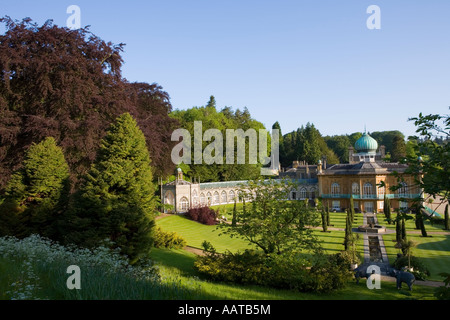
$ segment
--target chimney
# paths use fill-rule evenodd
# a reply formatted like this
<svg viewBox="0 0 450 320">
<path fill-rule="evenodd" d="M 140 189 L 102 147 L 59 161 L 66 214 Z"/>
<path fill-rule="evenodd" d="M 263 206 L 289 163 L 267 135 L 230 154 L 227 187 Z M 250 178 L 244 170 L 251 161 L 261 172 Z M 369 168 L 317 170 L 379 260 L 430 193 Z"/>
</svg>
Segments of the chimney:
<svg viewBox="0 0 450 320">
<path fill-rule="evenodd" d="M 354 149 L 351 145 L 348 150 L 349 154 L 349 163 L 353 163 L 353 161 Z"/>
<path fill-rule="evenodd" d="M 326 170 L 327 168 L 327 158 L 326 156 L 322 156 L 322 164 L 323 170 Z"/>
</svg>

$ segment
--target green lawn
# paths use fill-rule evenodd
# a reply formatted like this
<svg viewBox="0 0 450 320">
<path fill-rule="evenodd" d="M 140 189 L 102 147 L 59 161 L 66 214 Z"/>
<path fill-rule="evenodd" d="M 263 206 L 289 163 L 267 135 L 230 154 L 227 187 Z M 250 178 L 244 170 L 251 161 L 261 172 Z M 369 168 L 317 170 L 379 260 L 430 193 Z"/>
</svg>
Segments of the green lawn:
<svg viewBox="0 0 450 320">
<path fill-rule="evenodd" d="M 231 238 L 226 235 L 219 236 L 220 230 L 215 226 L 209 226 L 198 223 L 178 215 L 173 215 L 156 220 L 157 224 L 165 231 L 175 232 L 184 238 L 187 242 L 188 246 L 201 249 L 201 244 L 205 239 L 214 245 L 218 252 L 223 252 L 227 250 L 234 252 L 247 249 L 252 248 L 246 241 L 240 238 Z M 345 213 L 330 213 L 330 221 L 331 225 L 327 233 L 322 232 L 322 228 L 318 228 L 315 233 L 321 242 L 323 247 L 327 253 L 333 254 L 343 250 L 344 231 L 336 231 L 331 228 L 336 228 L 345 229 Z M 355 216 L 354 226 L 362 224 L 362 215 L 360 214 Z M 358 250 L 363 254 L 363 243 L 362 238 L 358 242 Z"/>
<path fill-rule="evenodd" d="M 236 237 L 232 238 L 226 235 L 219 236 L 221 231 L 215 226 L 207 226 L 178 215 L 172 215 L 157 220 L 157 225 L 166 231 L 175 232 L 184 238 L 187 242 L 188 246 L 201 249 L 201 245 L 204 240 L 211 242 L 217 250 L 219 252 L 223 252 L 227 250 L 234 252 L 251 248 L 245 240 Z"/>
</svg>

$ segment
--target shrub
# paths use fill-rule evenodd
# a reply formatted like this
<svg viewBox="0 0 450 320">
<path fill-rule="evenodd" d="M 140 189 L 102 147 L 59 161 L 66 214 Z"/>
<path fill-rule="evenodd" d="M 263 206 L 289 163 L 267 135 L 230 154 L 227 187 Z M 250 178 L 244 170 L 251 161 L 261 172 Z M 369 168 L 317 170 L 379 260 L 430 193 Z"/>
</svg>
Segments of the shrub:
<svg viewBox="0 0 450 320">
<path fill-rule="evenodd" d="M 419 258 L 412 256 L 410 258 L 410 264 L 414 271 L 412 273 L 418 281 L 419 280 L 426 280 L 426 278 L 430 276 L 430 272 L 428 269 Z M 400 270 L 404 267 L 408 267 L 408 257 L 406 256 L 402 256 L 400 257 L 396 257 L 398 258 L 394 261 L 393 266 L 395 269 Z"/>
<path fill-rule="evenodd" d="M 180 249 L 186 246 L 187 244 L 186 240 L 184 239 L 176 233 L 174 232 L 166 232 L 161 229 L 158 225 L 155 229 L 154 238 L 154 247 L 158 248 L 179 249 Z"/>
<path fill-rule="evenodd" d="M 198 207 L 190 208 L 186 214 L 187 217 L 192 220 L 207 225 L 214 225 L 216 224 L 217 212 L 214 210 L 206 206 L 202 207 Z"/>
<path fill-rule="evenodd" d="M 252 250 L 246 250 L 242 252 L 235 253 L 227 252 L 223 254 L 217 254 L 213 248 L 209 248 L 209 251 L 205 251 L 206 255 L 198 257 L 194 265 L 199 272 L 214 281 L 220 281 L 244 284 L 252 284 L 269 286 L 284 289 L 296 290 L 302 292 L 329 292 L 338 289 L 343 288 L 351 278 L 352 274 L 349 270 L 348 265 L 348 259 L 338 254 L 331 256 L 323 256 L 319 259 L 313 262 L 298 254 L 282 255 L 267 255 L 260 251 Z"/>
<path fill-rule="evenodd" d="M 267 273 L 267 268 L 264 264 L 265 258 L 262 253 L 254 250 L 246 250 L 242 253 L 239 252 L 234 254 L 228 251 L 223 254 L 217 254 L 214 248 L 210 248 L 210 251 L 204 256 L 199 256 L 196 261 L 194 266 L 201 274 L 205 275 L 210 279 L 214 281 L 220 281 L 244 284 L 262 284 L 262 281 Z"/>
</svg>

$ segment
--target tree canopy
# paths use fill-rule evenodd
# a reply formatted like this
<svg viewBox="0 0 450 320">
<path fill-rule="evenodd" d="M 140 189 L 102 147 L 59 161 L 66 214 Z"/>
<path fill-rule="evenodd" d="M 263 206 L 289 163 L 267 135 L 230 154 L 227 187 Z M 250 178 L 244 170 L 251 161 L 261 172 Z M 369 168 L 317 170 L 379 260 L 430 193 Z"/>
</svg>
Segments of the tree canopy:
<svg viewBox="0 0 450 320">
<path fill-rule="evenodd" d="M 212 95 L 205 106 L 197 107 L 193 107 L 186 110 L 175 110 L 171 113 L 171 117 L 178 120 L 181 128 L 185 129 L 189 132 L 191 140 L 191 145 L 194 146 L 195 138 L 201 139 L 203 151 L 212 143 L 204 140 L 203 136 L 208 129 L 218 130 L 224 140 L 218 141 L 215 136 L 212 142 L 216 142 L 223 148 L 223 154 L 218 156 L 223 163 L 206 163 L 204 157 L 201 164 L 194 164 L 194 147 L 192 147 L 191 164 L 181 164 L 180 166 L 185 174 L 186 178 L 191 178 L 199 180 L 202 182 L 243 180 L 254 179 L 260 176 L 260 169 L 262 165 L 259 161 L 254 164 L 250 163 L 249 158 L 249 151 L 250 139 L 245 137 L 245 164 L 237 164 L 238 145 L 236 137 L 228 142 L 226 130 L 241 130 L 245 132 L 250 129 L 255 130 L 258 147 L 262 143 L 259 138 L 259 130 L 266 130 L 263 124 L 252 118 L 247 108 L 234 110 L 230 107 L 225 107 L 218 112 L 215 99 Z M 232 164 L 226 162 L 226 146 L 230 141 L 234 146 L 233 152 L 234 160 Z M 201 122 L 201 132 L 195 132 L 194 121 Z M 270 137 L 267 135 L 267 150 L 270 154 Z M 214 156 L 217 156 L 214 151 Z"/>
<path fill-rule="evenodd" d="M 280 141 L 280 162 L 283 167 L 291 166 L 293 161 L 305 161 L 310 164 L 316 164 L 321 157 L 326 155 L 328 164 L 335 164 L 340 162 L 334 151 L 331 150 L 327 145 L 319 130 L 312 123 L 307 123 L 306 126 L 302 126 L 295 131 L 284 135 L 282 141 Z"/>
<path fill-rule="evenodd" d="M 321 247 L 311 227 L 315 227 L 319 225 L 319 212 L 315 209 L 309 207 L 306 201 L 288 201 L 290 192 L 297 186 L 294 183 L 283 180 L 259 180 L 255 181 L 250 181 L 241 187 L 239 192 L 240 196 L 245 202 L 243 209 L 237 216 L 237 220 L 235 225 L 231 227 L 225 224 L 221 226 L 226 234 L 241 237 L 260 248 L 267 254 L 282 254 L 290 252 L 313 251 L 320 251 Z"/>
<path fill-rule="evenodd" d="M 167 116 L 172 108 L 168 95 L 158 84 L 130 83 L 121 76 L 123 44 L 114 44 L 106 42 L 93 34 L 86 28 L 74 30 L 54 25 L 50 20 L 39 26 L 28 18 L 17 22 L 6 16 L 0 22 L 6 25 L 6 33 L 0 36 L 0 190 L 4 187 L 12 172 L 19 167 L 25 152 L 31 144 L 51 135 L 63 149 L 72 174 L 72 180 L 76 182 L 88 169 L 95 158 L 99 143 L 110 123 L 124 112 L 129 112 L 136 120 L 144 133 L 157 175 L 166 175 L 172 171 L 174 167 L 170 160 L 170 151 L 173 144 L 170 140 L 170 134 L 177 125 L 177 121 Z"/>
</svg>

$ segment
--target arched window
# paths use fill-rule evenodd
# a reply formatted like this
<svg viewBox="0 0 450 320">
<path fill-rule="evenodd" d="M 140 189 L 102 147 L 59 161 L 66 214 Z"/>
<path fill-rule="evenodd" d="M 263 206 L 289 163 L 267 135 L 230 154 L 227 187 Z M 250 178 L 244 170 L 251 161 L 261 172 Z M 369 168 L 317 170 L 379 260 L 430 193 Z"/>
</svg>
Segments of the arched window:
<svg viewBox="0 0 450 320">
<path fill-rule="evenodd" d="M 207 199 L 207 204 L 208 206 L 211 205 L 212 201 L 212 195 L 209 191 L 206 196 L 207 197 L 206 201 Z"/>
<path fill-rule="evenodd" d="M 302 200 L 307 198 L 308 197 L 307 193 L 307 189 L 305 188 L 301 188 L 300 191 L 300 199 Z"/>
<path fill-rule="evenodd" d="M 230 202 L 234 202 L 235 198 L 235 193 L 232 189 L 229 193 L 229 198 Z"/>
<path fill-rule="evenodd" d="M 174 195 L 171 191 L 167 191 L 165 194 L 164 200 L 164 204 L 173 205 L 174 205 Z"/>
<path fill-rule="evenodd" d="M 201 193 L 200 198 L 200 202 L 202 206 L 206 205 L 206 198 L 204 193 Z"/>
<path fill-rule="evenodd" d="M 295 189 L 293 189 L 292 191 L 291 189 L 290 195 L 290 199 L 292 200 L 296 200 L 297 198 L 297 193 Z"/>
<path fill-rule="evenodd" d="M 196 190 L 194 190 L 192 194 L 193 195 L 192 197 L 193 205 L 196 206 L 199 204 L 199 198 Z"/>
<path fill-rule="evenodd" d="M 401 182 L 400 185 L 401 183 L 401 188 L 398 189 L 398 196 L 401 197 L 407 197 L 408 193 L 408 186 L 406 182 Z"/>
<path fill-rule="evenodd" d="M 215 205 L 220 204 L 220 197 L 218 192 L 217 191 L 214 193 L 213 204 Z"/>
<path fill-rule="evenodd" d="M 222 191 L 221 196 L 221 203 L 225 204 L 226 202 L 227 204 L 227 193 L 224 191 Z"/>
<path fill-rule="evenodd" d="M 355 182 L 355 183 L 352 184 L 352 195 L 356 195 L 359 196 L 360 194 L 360 188 L 359 184 Z"/>
<path fill-rule="evenodd" d="M 337 183 L 333 183 L 331 186 L 331 195 L 335 197 L 338 197 L 340 194 L 340 185 Z"/>
<path fill-rule="evenodd" d="M 373 187 L 371 183 L 365 183 L 363 187 L 363 197 L 366 198 L 372 198 L 373 194 Z"/>
<path fill-rule="evenodd" d="M 184 212 L 188 211 L 189 207 L 189 202 L 187 198 L 186 197 L 182 197 L 184 198 L 181 198 L 180 203 L 180 208 L 182 212 Z"/>
</svg>

